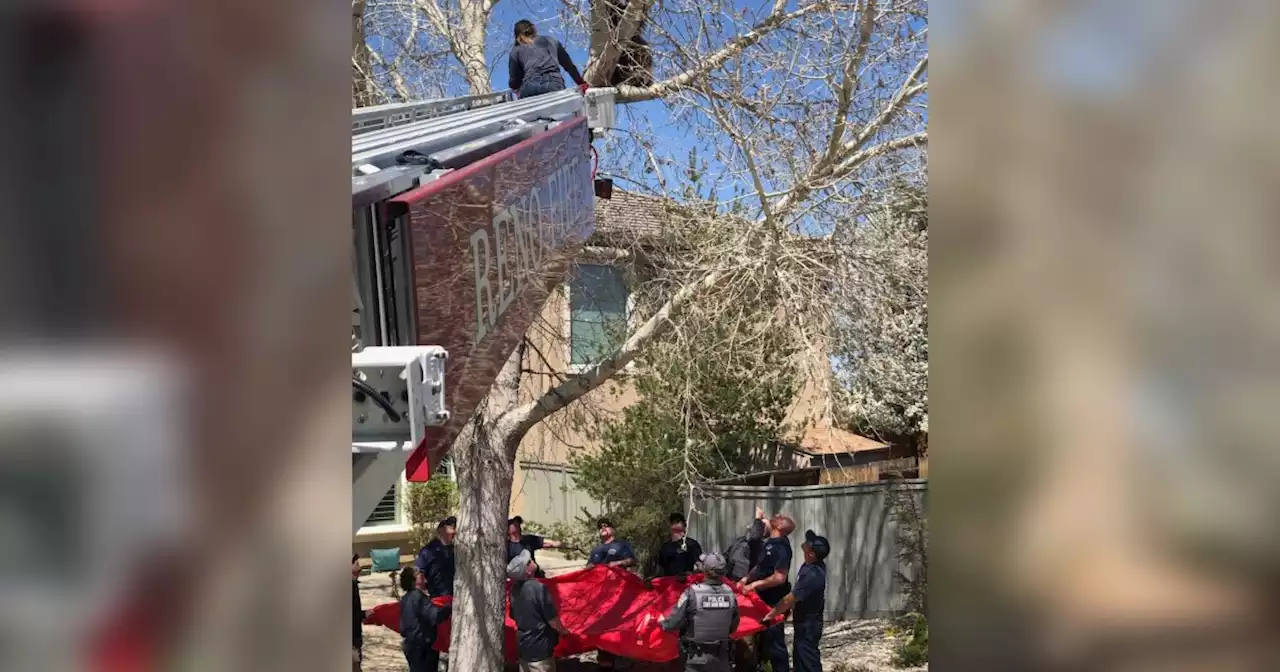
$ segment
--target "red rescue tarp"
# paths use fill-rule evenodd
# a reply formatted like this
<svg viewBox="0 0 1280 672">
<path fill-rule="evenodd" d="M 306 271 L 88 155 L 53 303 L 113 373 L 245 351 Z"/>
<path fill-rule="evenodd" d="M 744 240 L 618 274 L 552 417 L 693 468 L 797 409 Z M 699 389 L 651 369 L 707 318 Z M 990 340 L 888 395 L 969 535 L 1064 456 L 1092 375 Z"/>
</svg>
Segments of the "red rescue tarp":
<svg viewBox="0 0 1280 672">
<path fill-rule="evenodd" d="M 548 587 L 559 609 L 561 621 L 571 634 L 560 639 L 555 652 L 557 657 L 564 657 L 599 649 L 622 657 L 652 662 L 667 662 L 679 656 L 678 634 L 662 632 L 658 624 L 673 608 L 686 587 L 701 578 L 696 574 L 687 580 L 670 577 L 653 579 L 650 585 L 632 573 L 603 565 L 541 580 Z M 738 593 L 738 600 L 741 623 L 733 638 L 747 637 L 764 629 L 760 621 L 770 608 L 755 595 Z M 375 606 L 365 623 L 399 630 L 399 603 Z M 506 623 L 506 657 L 509 662 L 517 661 L 515 622 L 509 617 L 509 608 Z M 441 651 L 448 651 L 450 622 L 440 624 L 436 648 Z M 450 598 L 437 598 L 436 603 L 443 606 L 449 602 Z"/>
</svg>

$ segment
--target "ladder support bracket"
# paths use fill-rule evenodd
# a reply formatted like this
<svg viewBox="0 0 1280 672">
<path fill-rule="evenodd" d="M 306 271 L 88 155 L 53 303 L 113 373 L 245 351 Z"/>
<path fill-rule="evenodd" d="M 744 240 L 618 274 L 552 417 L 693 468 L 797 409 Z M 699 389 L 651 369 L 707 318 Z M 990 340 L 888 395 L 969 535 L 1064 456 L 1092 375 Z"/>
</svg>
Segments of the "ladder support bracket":
<svg viewBox="0 0 1280 672">
<path fill-rule="evenodd" d="M 428 427 L 443 425 L 451 418 L 445 404 L 445 367 L 449 354 L 439 346 L 401 346 L 397 347 L 369 347 L 352 354 L 352 375 L 379 393 L 401 416 L 395 420 L 375 401 L 359 390 L 352 390 L 352 442 L 412 441 L 411 445 L 419 445 Z"/>
</svg>

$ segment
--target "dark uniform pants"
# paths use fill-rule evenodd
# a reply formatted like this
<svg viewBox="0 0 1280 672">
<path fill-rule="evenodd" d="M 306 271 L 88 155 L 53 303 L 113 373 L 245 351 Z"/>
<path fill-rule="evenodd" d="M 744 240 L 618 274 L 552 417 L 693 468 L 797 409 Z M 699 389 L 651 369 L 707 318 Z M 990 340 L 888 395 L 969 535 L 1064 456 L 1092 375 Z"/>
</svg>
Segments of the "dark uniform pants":
<svg viewBox="0 0 1280 672">
<path fill-rule="evenodd" d="M 733 657 L 735 669 L 742 670 L 757 670 L 757 638 L 753 636 L 749 638 L 734 640 L 733 653 Z"/>
<path fill-rule="evenodd" d="M 717 656 L 699 653 L 688 656 L 685 665 L 685 672 L 731 672 L 732 667 L 730 660 L 727 656 Z"/>
<path fill-rule="evenodd" d="M 821 638 L 823 629 L 823 622 L 819 619 L 806 619 L 794 622 L 793 654 L 796 672 L 822 672 L 819 648 L 819 642 Z"/>
<path fill-rule="evenodd" d="M 411 644 L 406 641 L 402 647 L 409 667 L 409 672 L 438 672 L 439 664 L 439 653 L 429 644 Z"/>
<path fill-rule="evenodd" d="M 789 672 L 789 655 L 786 647 L 785 628 L 783 621 L 779 621 L 776 625 L 766 628 L 761 634 L 761 658 L 770 662 L 773 672 Z"/>
<path fill-rule="evenodd" d="M 726 640 L 718 645 L 708 644 L 702 644 L 695 642 L 682 642 L 681 650 L 685 672 L 731 672 L 732 668 L 731 655 L 733 642 Z"/>
</svg>

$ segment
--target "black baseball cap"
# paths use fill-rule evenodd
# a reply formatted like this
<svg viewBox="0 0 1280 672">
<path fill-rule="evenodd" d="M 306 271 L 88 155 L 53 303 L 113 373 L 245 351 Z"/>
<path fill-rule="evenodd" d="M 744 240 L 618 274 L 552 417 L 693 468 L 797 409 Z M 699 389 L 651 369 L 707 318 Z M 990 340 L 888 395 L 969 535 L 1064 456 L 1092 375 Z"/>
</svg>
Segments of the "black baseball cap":
<svg viewBox="0 0 1280 672">
<path fill-rule="evenodd" d="M 523 518 L 518 515 L 508 520 L 508 524 L 511 525 L 523 526 Z"/>
<path fill-rule="evenodd" d="M 814 533 L 812 530 L 806 530 L 805 535 L 805 542 L 813 551 L 818 560 L 823 560 L 829 555 L 830 547 L 827 539 Z"/>
<path fill-rule="evenodd" d="M 455 516 L 449 516 L 439 522 L 438 527 L 442 528 L 448 526 L 457 526 L 457 520 Z"/>
<path fill-rule="evenodd" d="M 610 527 L 614 527 L 613 522 L 608 518 L 600 518 L 597 522 L 597 528 Z"/>
</svg>

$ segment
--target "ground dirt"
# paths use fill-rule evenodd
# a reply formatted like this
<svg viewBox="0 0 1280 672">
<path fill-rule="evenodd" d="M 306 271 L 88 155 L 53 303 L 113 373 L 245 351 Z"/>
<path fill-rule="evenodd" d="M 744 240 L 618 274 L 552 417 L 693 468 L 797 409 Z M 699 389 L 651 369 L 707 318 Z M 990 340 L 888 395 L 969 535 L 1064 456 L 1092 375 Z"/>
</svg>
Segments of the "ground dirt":
<svg viewBox="0 0 1280 672">
<path fill-rule="evenodd" d="M 864 620 L 830 623 L 826 625 L 821 643 L 823 667 L 827 672 L 899 672 L 890 663 L 894 646 L 899 640 L 889 634 L 889 622 L 882 620 Z M 407 666 L 400 648 L 400 636 L 393 631 L 379 626 L 364 626 L 364 672 L 407 672 Z M 378 604 L 395 601 L 391 591 L 391 579 L 385 574 L 361 577 L 362 604 L 366 609 Z M 595 672 L 600 669 L 595 663 L 595 654 L 587 654 L 576 659 L 558 661 L 557 672 Z M 664 665 L 634 664 L 628 668 L 621 660 L 616 669 L 620 672 L 627 670 L 634 672 L 679 672 L 679 665 Z M 919 672 L 928 668 L 923 666 L 906 672 Z M 791 628 L 788 624 L 787 633 L 790 640 Z"/>
</svg>

